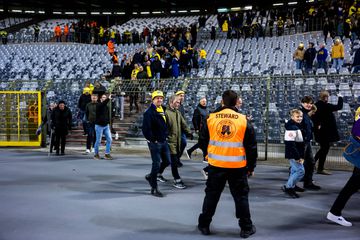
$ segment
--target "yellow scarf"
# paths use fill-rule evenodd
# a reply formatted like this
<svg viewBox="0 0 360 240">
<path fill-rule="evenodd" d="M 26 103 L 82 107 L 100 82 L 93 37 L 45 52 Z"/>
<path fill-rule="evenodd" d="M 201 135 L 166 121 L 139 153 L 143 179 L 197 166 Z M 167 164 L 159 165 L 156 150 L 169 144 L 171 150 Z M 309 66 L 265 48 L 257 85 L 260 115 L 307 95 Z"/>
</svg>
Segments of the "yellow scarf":
<svg viewBox="0 0 360 240">
<path fill-rule="evenodd" d="M 163 106 L 160 106 L 156 108 L 156 110 L 159 114 L 160 112 L 160 114 L 163 118 L 166 123 L 166 119 L 164 111 L 162 107 Z"/>
</svg>

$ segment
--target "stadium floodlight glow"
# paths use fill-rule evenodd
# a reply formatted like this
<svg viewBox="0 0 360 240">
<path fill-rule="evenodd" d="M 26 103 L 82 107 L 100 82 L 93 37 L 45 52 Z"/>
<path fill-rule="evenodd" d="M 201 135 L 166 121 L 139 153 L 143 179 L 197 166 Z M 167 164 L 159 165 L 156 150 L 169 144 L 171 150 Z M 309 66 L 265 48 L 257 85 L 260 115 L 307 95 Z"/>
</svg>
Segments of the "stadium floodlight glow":
<svg viewBox="0 0 360 240">
<path fill-rule="evenodd" d="M 84 12 L 77 12 L 78 15 L 86 15 L 88 13 Z"/>
<path fill-rule="evenodd" d="M 156 11 L 152 12 L 152 14 L 161 14 L 163 12 L 159 11 Z"/>
<path fill-rule="evenodd" d="M 194 10 L 190 10 L 191 13 L 196 13 L 200 12 L 200 10 L 196 10 L 198 9 Z"/>
<path fill-rule="evenodd" d="M 18 13 L 22 13 L 22 10 L 14 9 L 12 10 L 11 11 L 11 12 Z"/>
<path fill-rule="evenodd" d="M 250 4 L 249 6 L 245 6 L 244 9 L 247 10 L 252 10 L 252 6 Z"/>
<path fill-rule="evenodd" d="M 4 12 L 4 9 L 0 9 L 0 12 Z"/>
<path fill-rule="evenodd" d="M 224 13 L 228 12 L 228 9 L 226 8 L 219 8 L 216 10 L 220 13 Z"/>
<path fill-rule="evenodd" d="M 39 14 L 45 14 L 45 11 L 38 11 Z"/>
<path fill-rule="evenodd" d="M 73 12 L 65 12 L 66 15 L 73 15 L 75 13 Z"/>
<path fill-rule="evenodd" d="M 113 13 L 109 12 L 102 12 L 103 15 L 111 15 Z"/>
<path fill-rule="evenodd" d="M 94 15 L 100 15 L 100 12 L 92 12 L 89 14 Z"/>
<path fill-rule="evenodd" d="M 178 13 L 187 13 L 187 10 L 179 10 Z"/>
<path fill-rule="evenodd" d="M 114 14 L 119 15 L 125 15 L 125 12 L 114 12 Z"/>
<path fill-rule="evenodd" d="M 299 2 L 288 2 L 288 5 L 295 5 Z"/>
<path fill-rule="evenodd" d="M 239 7 L 233 7 L 229 10 L 234 11 L 240 11 L 242 9 Z"/>
<path fill-rule="evenodd" d="M 31 10 L 26 10 L 25 13 L 31 13 L 31 14 L 35 13 L 35 11 Z"/>
<path fill-rule="evenodd" d="M 137 12 L 132 12 L 133 15 L 137 15 L 139 13 Z"/>
<path fill-rule="evenodd" d="M 171 10 L 170 13 L 176 13 L 176 11 L 175 10 Z"/>
<path fill-rule="evenodd" d="M 283 3 L 274 3 L 273 6 L 283 6 L 285 4 Z"/>
<path fill-rule="evenodd" d="M 140 12 L 141 15 L 145 15 L 150 14 L 150 12 L 146 11 L 144 12 Z"/>
<path fill-rule="evenodd" d="M 305 2 L 310 3 L 314 2 L 314 0 L 308 0 Z"/>
<path fill-rule="evenodd" d="M 62 12 L 57 11 L 53 11 L 53 14 L 62 14 Z"/>
</svg>

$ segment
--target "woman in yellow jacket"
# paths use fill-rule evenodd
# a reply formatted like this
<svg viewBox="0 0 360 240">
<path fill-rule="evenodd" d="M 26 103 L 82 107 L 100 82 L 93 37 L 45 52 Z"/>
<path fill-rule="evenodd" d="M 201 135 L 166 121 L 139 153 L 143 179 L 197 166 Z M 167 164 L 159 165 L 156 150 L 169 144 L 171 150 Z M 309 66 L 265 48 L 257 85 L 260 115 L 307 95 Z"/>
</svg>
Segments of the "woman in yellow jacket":
<svg viewBox="0 0 360 240">
<path fill-rule="evenodd" d="M 331 51 L 331 55 L 333 62 L 333 66 L 339 73 L 340 68 L 344 65 L 343 64 L 345 53 L 343 44 L 342 44 L 340 39 L 336 39 Z"/>
</svg>

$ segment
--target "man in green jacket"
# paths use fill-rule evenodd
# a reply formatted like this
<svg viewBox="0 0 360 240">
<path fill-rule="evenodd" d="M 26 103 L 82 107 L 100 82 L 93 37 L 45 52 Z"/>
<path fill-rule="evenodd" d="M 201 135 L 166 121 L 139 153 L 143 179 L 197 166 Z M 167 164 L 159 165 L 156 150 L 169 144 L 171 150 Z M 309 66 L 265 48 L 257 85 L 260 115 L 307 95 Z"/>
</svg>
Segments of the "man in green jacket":
<svg viewBox="0 0 360 240">
<path fill-rule="evenodd" d="M 175 188 L 182 189 L 186 188 L 182 180 L 179 175 L 177 166 L 178 156 L 180 150 L 181 140 L 181 133 L 185 132 L 188 137 L 193 138 L 192 134 L 184 119 L 178 109 L 180 105 L 180 100 L 179 96 L 174 95 L 169 98 L 168 105 L 165 112 L 166 119 L 166 123 L 168 128 L 169 135 L 168 136 L 168 141 L 171 157 L 171 166 L 172 174 L 174 178 L 174 183 L 173 185 Z M 157 179 L 161 179 L 165 180 L 162 176 L 162 174 L 168 165 L 162 165 L 159 172 L 160 176 L 161 177 Z"/>
</svg>

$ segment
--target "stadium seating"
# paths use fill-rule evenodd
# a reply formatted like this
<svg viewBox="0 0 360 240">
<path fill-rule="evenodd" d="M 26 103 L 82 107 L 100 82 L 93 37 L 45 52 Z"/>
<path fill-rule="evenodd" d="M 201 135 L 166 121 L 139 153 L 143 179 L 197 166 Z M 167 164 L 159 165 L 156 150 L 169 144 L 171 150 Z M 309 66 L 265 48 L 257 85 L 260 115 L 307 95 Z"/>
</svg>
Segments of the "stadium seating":
<svg viewBox="0 0 360 240">
<path fill-rule="evenodd" d="M 0 30 L 5 29 L 18 24 L 29 21 L 32 19 L 30 18 L 7 18 L 0 20 Z"/>
</svg>

